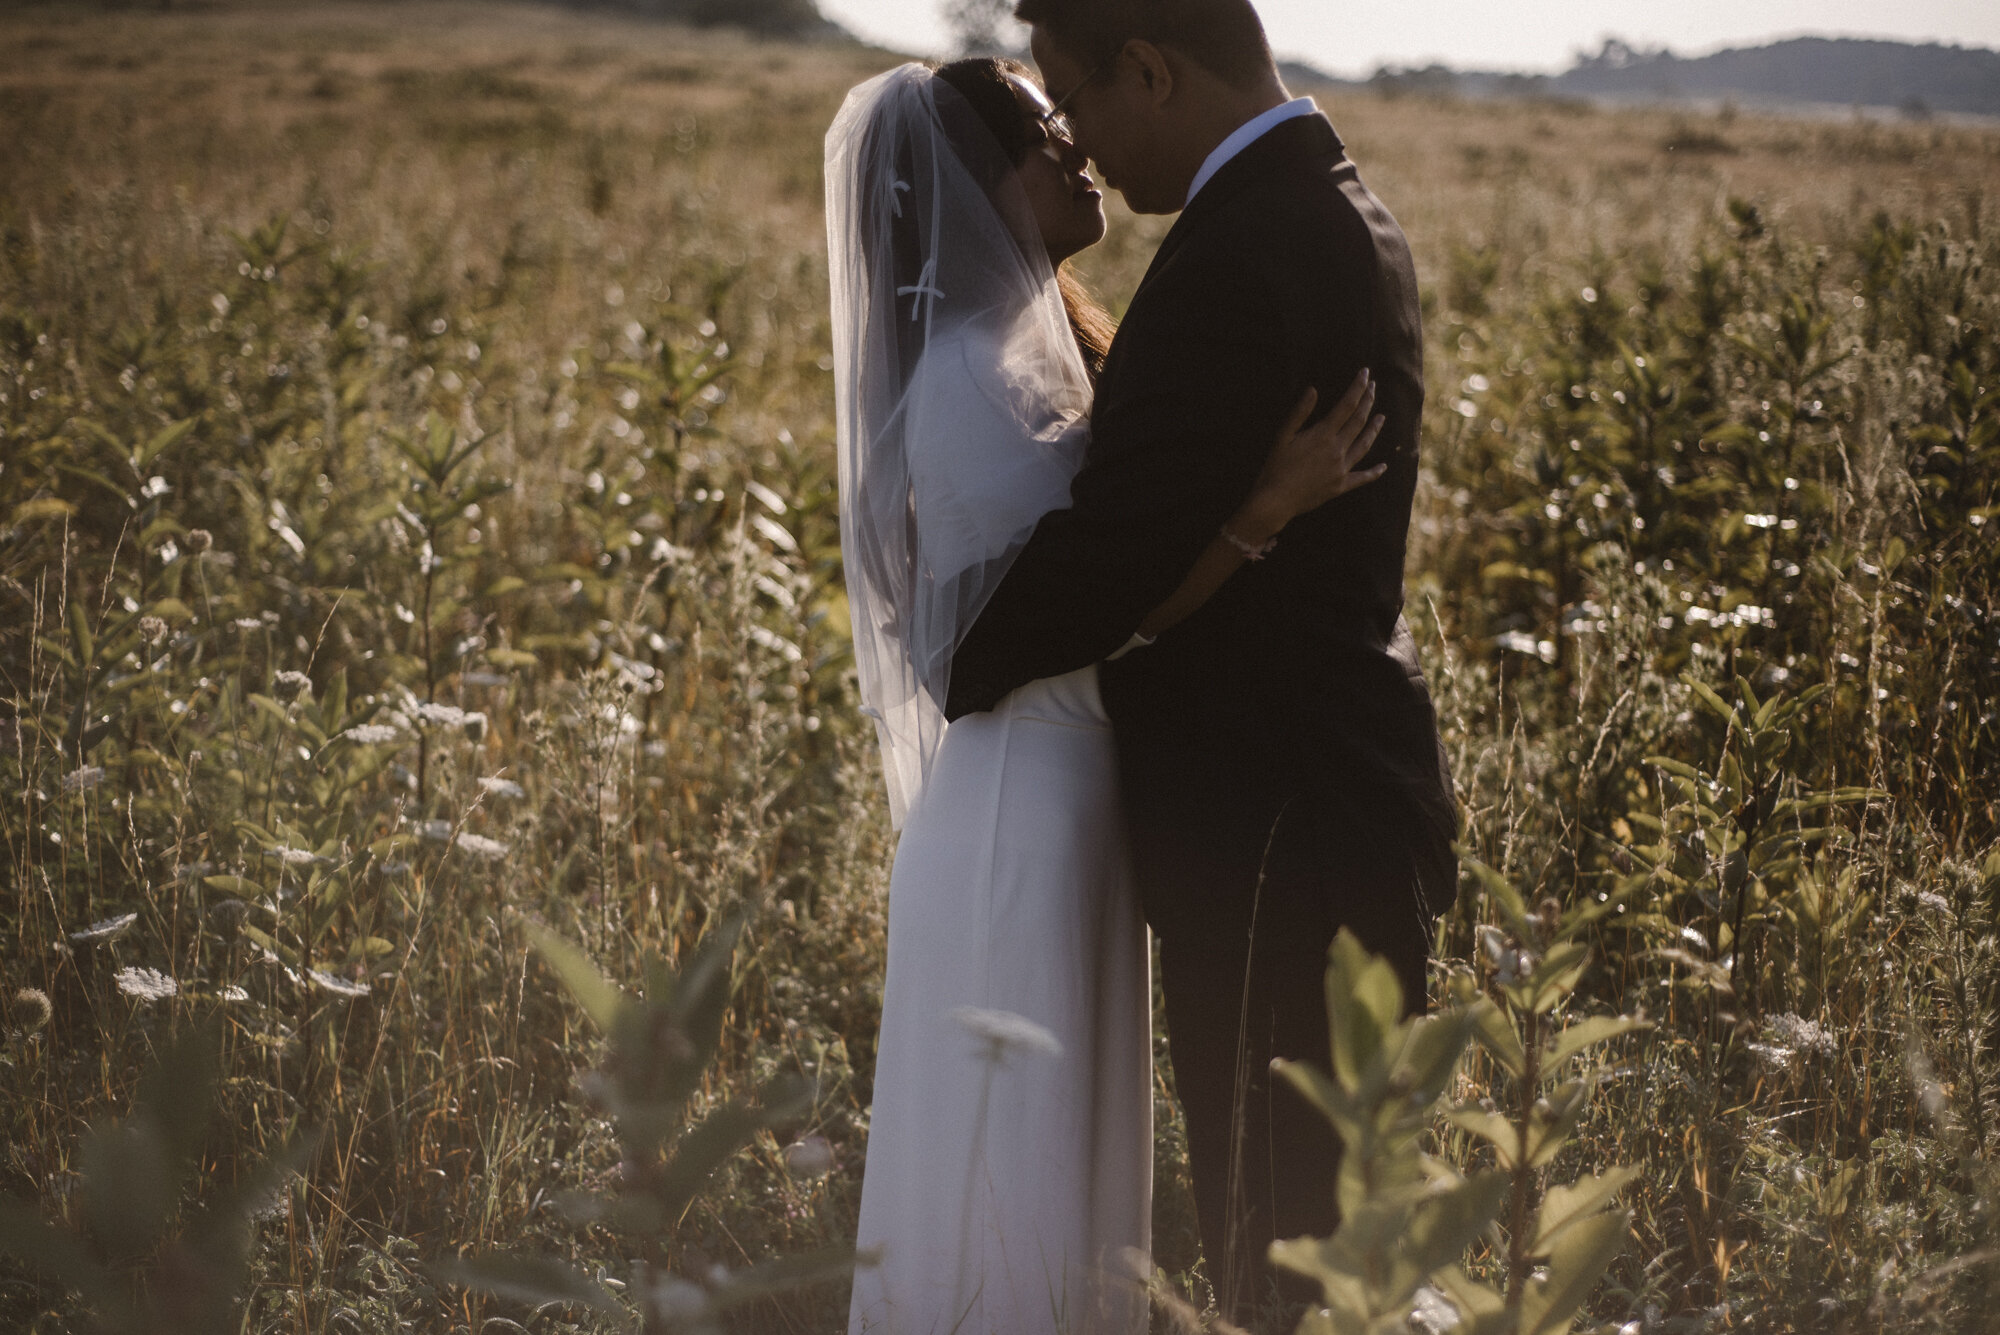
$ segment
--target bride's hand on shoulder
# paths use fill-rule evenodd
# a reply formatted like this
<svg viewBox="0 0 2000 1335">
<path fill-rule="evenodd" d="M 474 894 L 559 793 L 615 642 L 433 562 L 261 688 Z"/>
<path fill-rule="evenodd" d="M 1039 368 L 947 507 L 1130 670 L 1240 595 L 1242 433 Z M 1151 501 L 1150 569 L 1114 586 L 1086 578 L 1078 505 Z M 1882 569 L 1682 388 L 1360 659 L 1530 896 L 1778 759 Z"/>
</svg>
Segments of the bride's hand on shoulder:
<svg viewBox="0 0 2000 1335">
<path fill-rule="evenodd" d="M 1343 397 L 1327 415 L 1309 428 L 1304 425 L 1316 405 L 1317 391 L 1310 387 L 1282 427 L 1254 489 L 1257 497 L 1273 516 L 1296 517 L 1379 478 L 1386 470 L 1386 462 L 1364 469 L 1358 467 L 1374 444 L 1386 419 L 1372 413 L 1376 388 L 1367 369 L 1360 371 Z"/>
</svg>

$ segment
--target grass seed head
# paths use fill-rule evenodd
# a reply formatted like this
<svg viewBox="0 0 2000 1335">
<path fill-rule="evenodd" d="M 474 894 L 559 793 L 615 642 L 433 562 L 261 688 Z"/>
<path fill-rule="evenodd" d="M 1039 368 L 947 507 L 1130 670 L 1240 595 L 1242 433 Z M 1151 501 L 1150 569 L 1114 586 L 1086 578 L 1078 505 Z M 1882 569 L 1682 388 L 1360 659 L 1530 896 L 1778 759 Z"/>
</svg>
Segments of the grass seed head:
<svg viewBox="0 0 2000 1335">
<path fill-rule="evenodd" d="M 43 990 L 24 986 L 16 990 L 9 1004 L 9 1023 L 16 1032 L 22 1034 L 31 1034 L 46 1026 L 52 1018 L 53 1010 L 51 1000 Z"/>
</svg>

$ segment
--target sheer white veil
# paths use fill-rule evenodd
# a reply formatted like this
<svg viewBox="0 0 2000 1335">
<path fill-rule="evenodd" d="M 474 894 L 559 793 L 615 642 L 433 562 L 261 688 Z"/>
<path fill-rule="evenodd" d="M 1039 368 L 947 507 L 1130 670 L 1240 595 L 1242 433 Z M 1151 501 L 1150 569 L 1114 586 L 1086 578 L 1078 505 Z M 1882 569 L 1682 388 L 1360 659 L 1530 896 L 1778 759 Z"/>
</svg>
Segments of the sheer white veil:
<svg viewBox="0 0 2000 1335">
<path fill-rule="evenodd" d="M 1057 285 L 1014 166 L 964 97 L 922 65 L 906 64 L 852 89 L 826 136 L 826 184 L 842 548 L 863 710 L 877 722 L 894 825 L 916 804 L 940 741 L 952 655 L 1043 512 L 1068 504 L 1068 486 L 1082 458 L 1091 387 Z"/>
</svg>

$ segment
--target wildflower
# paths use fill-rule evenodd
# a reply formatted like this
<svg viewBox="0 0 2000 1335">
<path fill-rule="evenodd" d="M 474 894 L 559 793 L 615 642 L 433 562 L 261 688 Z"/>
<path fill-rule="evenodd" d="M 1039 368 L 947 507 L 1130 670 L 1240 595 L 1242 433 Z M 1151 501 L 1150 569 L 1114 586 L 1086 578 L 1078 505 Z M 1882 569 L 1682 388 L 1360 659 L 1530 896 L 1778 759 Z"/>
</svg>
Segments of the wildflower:
<svg viewBox="0 0 2000 1335">
<path fill-rule="evenodd" d="M 285 670 L 275 673 L 276 684 L 287 694 L 310 694 L 311 680 L 307 674 L 291 670 Z"/>
<path fill-rule="evenodd" d="M 39 989 L 24 987 L 16 990 L 9 1007 L 9 1018 L 14 1028 L 21 1033 L 32 1033 L 47 1025 L 52 1017 L 52 1003 L 47 994 Z"/>
<path fill-rule="evenodd" d="M 231 1003 L 247 1002 L 250 998 L 247 990 L 237 985 L 230 985 L 222 988 L 218 995 L 220 1000 Z"/>
<path fill-rule="evenodd" d="M 1490 925 L 1482 925 L 1476 932 L 1478 943 L 1494 967 L 1496 982 L 1502 986 L 1512 985 L 1531 972 L 1536 958 L 1530 953 L 1522 950 L 1499 929 Z"/>
<path fill-rule="evenodd" d="M 1770 1071 L 1779 1072 L 1789 1069 L 1796 1054 L 1793 1049 L 1779 1045 L 1756 1042 L 1752 1042 L 1746 1045 L 1747 1049 L 1759 1065 Z"/>
<path fill-rule="evenodd" d="M 179 993 L 179 985 L 175 979 L 154 969 L 139 967 L 126 967 L 116 972 L 114 981 L 120 992 L 137 999 L 143 1004 L 170 999 Z"/>
<path fill-rule="evenodd" d="M 105 777 L 104 767 L 86 765 L 78 768 L 65 775 L 61 781 L 61 787 L 64 792 L 73 793 L 90 790 L 102 783 Z"/>
<path fill-rule="evenodd" d="M 359 744 L 366 745 L 379 745 L 397 742 L 403 735 L 399 729 L 393 726 L 382 724 L 362 724 L 348 728 L 342 735 Z"/>
<path fill-rule="evenodd" d="M 831 1172 L 835 1164 L 835 1157 L 831 1144 L 821 1135 L 813 1134 L 787 1145 L 783 1151 L 783 1158 L 786 1169 L 792 1176 L 809 1180 L 821 1178 Z"/>
<path fill-rule="evenodd" d="M 1012 1012 L 972 1007 L 958 1007 L 950 1012 L 950 1017 L 984 1043 L 988 1060 L 1001 1060 L 1011 1051 L 1017 1050 L 1059 1057 L 1063 1050 L 1060 1041 L 1044 1026 Z"/>
<path fill-rule="evenodd" d="M 1780 1044 L 1805 1052 L 1810 1055 L 1831 1056 L 1838 1051 L 1838 1043 L 1834 1035 L 1817 1021 L 1806 1019 L 1790 1012 L 1769 1018 L 1765 1027 L 1765 1036 Z"/>
<path fill-rule="evenodd" d="M 113 939 L 125 933 L 137 920 L 138 914 L 133 912 L 100 921 L 84 929 L 69 934 L 69 939 L 76 944 L 94 943 Z"/>
<path fill-rule="evenodd" d="M 1520 653 L 1538 658 L 1545 662 L 1553 663 L 1556 658 L 1556 648 L 1552 641 L 1535 639 L 1532 635 L 1519 631 L 1507 631 L 1496 637 L 1494 641 L 1495 646 L 1501 650 Z"/>
<path fill-rule="evenodd" d="M 156 644 L 164 640 L 169 632 L 169 628 L 166 622 L 158 616 L 147 615 L 140 618 L 139 627 L 142 638 L 149 644 Z"/>
<path fill-rule="evenodd" d="M 500 777 L 492 776 L 480 778 L 480 787 L 484 793 L 495 796 L 513 798 L 525 796 L 525 790 L 516 782 Z"/>
<path fill-rule="evenodd" d="M 275 859 L 288 867 L 310 865 L 321 860 L 318 856 L 309 850 L 286 846 L 279 846 L 265 850 L 265 856 Z"/>
<path fill-rule="evenodd" d="M 453 705 L 431 702 L 416 702 L 412 707 L 412 712 L 420 723 L 441 727 L 462 727 L 467 717 L 466 711 Z"/>
<path fill-rule="evenodd" d="M 321 989 L 341 997 L 351 999 L 363 998 L 372 995 L 370 987 L 365 983 L 353 982 L 321 970 L 312 970 L 307 974 L 311 981 Z"/>
<path fill-rule="evenodd" d="M 505 856 L 508 851 L 508 846 L 500 841 L 468 832 L 460 832 L 456 837 L 455 844 L 462 850 L 477 857 L 487 860 L 496 860 Z"/>
<path fill-rule="evenodd" d="M 435 819 L 422 822 L 419 832 L 421 837 L 427 842 L 442 843 L 450 840 L 452 836 L 452 824 L 449 820 Z"/>
<path fill-rule="evenodd" d="M 1943 896 L 1934 891 L 1922 891 L 1916 897 L 1919 906 L 1932 912 L 1949 915 L 1951 911 L 1950 902 Z"/>
</svg>

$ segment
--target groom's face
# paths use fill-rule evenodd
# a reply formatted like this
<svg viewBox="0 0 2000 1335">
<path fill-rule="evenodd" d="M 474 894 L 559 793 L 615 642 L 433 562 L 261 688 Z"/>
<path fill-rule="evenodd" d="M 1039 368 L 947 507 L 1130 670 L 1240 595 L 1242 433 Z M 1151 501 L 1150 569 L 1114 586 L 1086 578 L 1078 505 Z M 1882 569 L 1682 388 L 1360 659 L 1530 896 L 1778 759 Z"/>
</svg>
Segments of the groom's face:
<svg viewBox="0 0 2000 1335">
<path fill-rule="evenodd" d="M 1083 63 L 1055 42 L 1042 26 L 1031 28 L 1031 50 L 1051 99 L 1058 99 L 1074 130 L 1076 144 L 1094 164 L 1104 184 L 1118 190 L 1136 213 L 1169 213 L 1181 208 L 1184 185 L 1176 192 L 1170 174 L 1159 170 L 1159 136 L 1164 129 L 1155 102 L 1133 74 L 1131 63 L 1122 53 L 1104 62 Z"/>
</svg>

